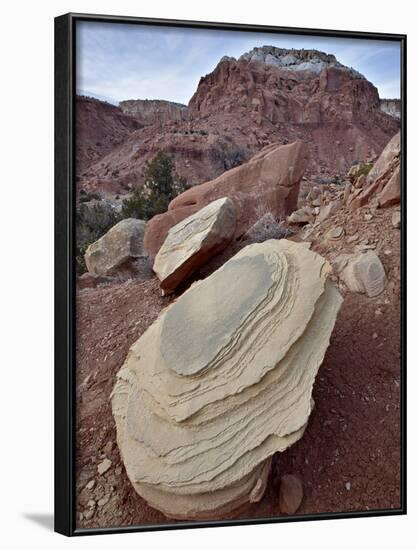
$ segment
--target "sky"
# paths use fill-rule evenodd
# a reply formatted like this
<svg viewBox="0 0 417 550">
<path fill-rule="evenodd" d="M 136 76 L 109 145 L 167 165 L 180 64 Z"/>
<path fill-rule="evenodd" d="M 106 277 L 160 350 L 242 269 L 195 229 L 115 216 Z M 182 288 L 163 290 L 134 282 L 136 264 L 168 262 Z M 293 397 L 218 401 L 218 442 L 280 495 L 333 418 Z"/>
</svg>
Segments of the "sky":
<svg viewBox="0 0 417 550">
<path fill-rule="evenodd" d="M 187 104 L 197 87 L 200 77 L 210 73 L 224 55 L 238 57 L 256 46 L 270 45 L 284 48 L 315 49 L 334 54 L 340 62 L 359 71 L 377 87 L 381 98 L 400 98 L 400 43 L 392 41 L 318 37 L 236 31 L 227 31 L 150 26 L 130 24 L 93 22 L 77 22 L 76 35 L 77 54 L 76 65 L 77 93 L 96 97 L 116 104 L 120 101 L 128 99 L 162 99 Z"/>
</svg>

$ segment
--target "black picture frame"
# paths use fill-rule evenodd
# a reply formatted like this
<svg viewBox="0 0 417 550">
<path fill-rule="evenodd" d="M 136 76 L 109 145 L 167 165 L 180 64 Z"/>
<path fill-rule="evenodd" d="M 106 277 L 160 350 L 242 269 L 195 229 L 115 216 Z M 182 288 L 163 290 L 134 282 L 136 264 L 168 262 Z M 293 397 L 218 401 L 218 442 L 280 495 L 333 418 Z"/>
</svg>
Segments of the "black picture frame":
<svg viewBox="0 0 417 550">
<path fill-rule="evenodd" d="M 55 433 L 55 507 L 55 531 L 67 536 L 117 533 L 220 526 L 273 523 L 344 518 L 381 516 L 406 514 L 406 299 L 407 295 L 406 286 L 406 153 L 407 149 L 406 122 L 407 89 L 406 74 L 407 36 L 402 34 L 394 34 L 243 24 L 191 21 L 69 13 L 55 18 L 55 372 L 55 409 L 54 413 Z M 80 21 L 122 23 L 175 27 L 305 35 L 321 37 L 358 38 L 398 42 L 401 47 L 401 263 L 401 475 L 401 506 L 397 509 L 342 512 L 238 520 L 179 522 L 173 524 L 81 529 L 75 528 L 75 434 L 74 426 L 75 404 L 75 194 L 75 115 L 74 111 L 75 91 L 75 25 Z"/>
</svg>

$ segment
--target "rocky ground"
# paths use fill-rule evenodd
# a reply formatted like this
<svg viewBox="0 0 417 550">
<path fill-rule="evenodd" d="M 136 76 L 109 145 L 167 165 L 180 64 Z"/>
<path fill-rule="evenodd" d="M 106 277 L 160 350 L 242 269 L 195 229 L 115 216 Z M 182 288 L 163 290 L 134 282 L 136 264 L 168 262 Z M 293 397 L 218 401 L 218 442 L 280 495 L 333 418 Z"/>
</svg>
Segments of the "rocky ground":
<svg viewBox="0 0 417 550">
<path fill-rule="evenodd" d="M 375 248 L 383 264 L 389 281 L 384 292 L 375 298 L 350 292 L 340 283 L 345 299 L 337 320 L 329 347 L 314 386 L 315 407 L 303 438 L 283 454 L 275 456 L 267 490 L 262 501 L 242 511 L 239 517 L 267 517 L 280 515 L 279 486 L 283 474 L 295 474 L 303 481 L 304 497 L 297 514 L 392 508 L 400 507 L 400 231 L 393 227 L 391 220 L 395 208 L 376 210 L 364 207 L 353 211 L 342 208 L 333 216 L 311 230 L 297 232 L 292 239 L 312 241 L 312 248 L 332 261 L 341 253 L 354 252 L 358 246 Z M 117 372 L 124 360 L 128 349 L 156 318 L 161 310 L 189 285 L 191 281 L 169 297 L 162 297 L 157 279 L 153 278 L 145 281 L 130 280 L 78 291 L 77 301 L 77 491 L 77 526 L 85 528 L 166 523 L 166 517 L 148 506 L 132 487 L 127 477 L 118 451 L 115 428 L 109 400 Z M 236 243 L 203 267 L 193 278 L 205 277 L 248 242 L 243 240 Z M 328 238 L 328 231 L 340 227 L 345 231 L 337 242 Z"/>
</svg>

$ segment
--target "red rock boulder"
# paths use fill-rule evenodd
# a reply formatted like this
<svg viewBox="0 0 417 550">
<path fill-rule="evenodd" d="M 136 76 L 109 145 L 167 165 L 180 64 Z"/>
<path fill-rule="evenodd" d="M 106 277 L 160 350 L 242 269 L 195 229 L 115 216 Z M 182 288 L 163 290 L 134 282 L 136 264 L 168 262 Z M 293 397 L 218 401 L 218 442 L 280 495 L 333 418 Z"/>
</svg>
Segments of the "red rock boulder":
<svg viewBox="0 0 417 550">
<path fill-rule="evenodd" d="M 149 255 L 155 256 L 165 239 L 170 228 L 213 201 L 225 196 L 230 197 L 236 206 L 237 218 L 235 238 L 241 236 L 263 215 L 269 211 L 276 218 L 285 218 L 296 208 L 300 182 L 307 164 L 307 149 L 303 142 L 298 140 L 287 145 L 270 144 L 244 164 L 225 172 L 216 179 L 191 188 L 174 199 L 170 204 L 167 212 L 154 217 L 147 223 L 144 238 L 144 246 Z"/>
</svg>

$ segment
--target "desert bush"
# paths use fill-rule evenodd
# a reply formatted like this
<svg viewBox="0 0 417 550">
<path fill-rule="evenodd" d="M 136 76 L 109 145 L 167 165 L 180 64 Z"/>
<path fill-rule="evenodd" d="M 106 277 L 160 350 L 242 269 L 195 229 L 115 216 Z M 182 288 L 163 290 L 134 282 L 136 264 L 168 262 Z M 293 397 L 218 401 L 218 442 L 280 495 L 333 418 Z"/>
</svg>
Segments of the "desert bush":
<svg viewBox="0 0 417 550">
<path fill-rule="evenodd" d="M 286 225 L 285 220 L 279 219 L 277 220 L 271 212 L 264 212 L 258 219 L 256 223 L 249 229 L 244 237 L 252 242 L 260 243 L 270 239 L 280 239 L 285 238 L 292 234 L 292 230 Z"/>
<path fill-rule="evenodd" d="M 364 163 L 360 163 L 359 167 L 355 173 L 355 178 L 357 178 L 361 176 L 362 174 L 366 176 L 368 175 L 374 164 L 370 163 L 362 162 Z"/>
<path fill-rule="evenodd" d="M 144 184 L 140 187 L 135 188 L 130 198 L 124 200 L 121 213 L 122 218 L 135 218 L 147 220 L 157 214 L 163 213 L 167 210 L 169 202 L 179 194 L 187 189 L 187 183 L 185 178 L 178 176 L 175 171 L 173 157 L 163 152 L 159 152 L 151 161 L 147 161 L 144 170 Z"/>
</svg>

